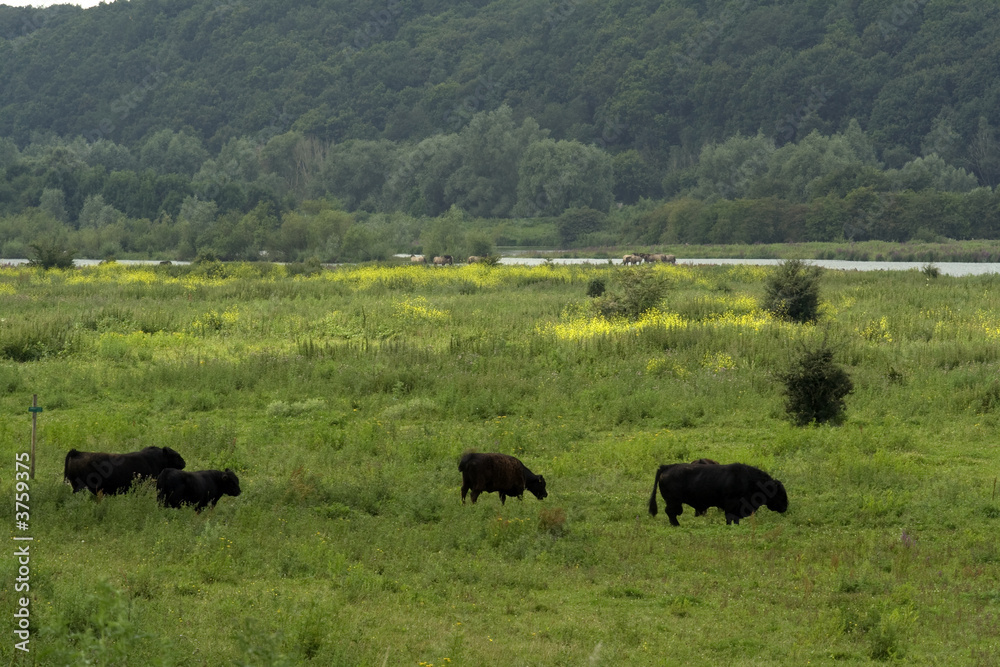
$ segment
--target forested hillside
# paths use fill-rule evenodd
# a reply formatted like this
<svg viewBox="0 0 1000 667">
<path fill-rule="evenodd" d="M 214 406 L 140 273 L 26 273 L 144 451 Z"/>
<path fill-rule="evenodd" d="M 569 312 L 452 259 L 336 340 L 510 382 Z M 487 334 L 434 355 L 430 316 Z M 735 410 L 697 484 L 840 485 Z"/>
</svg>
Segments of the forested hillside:
<svg viewBox="0 0 1000 667">
<path fill-rule="evenodd" d="M 995 187 L 1000 179 L 996 129 L 1000 124 L 1000 7 L 986 0 L 554 1 L 497 0 L 492 2 L 297 0 L 131 0 L 92 8 L 0 9 L 0 255 L 19 254 L 44 230 L 92 254 L 162 253 L 180 257 L 206 250 L 225 257 L 359 259 L 412 248 L 458 249 L 472 232 L 498 228 L 495 219 L 549 220 L 557 243 L 690 242 L 990 237 L 1000 232 Z"/>
</svg>

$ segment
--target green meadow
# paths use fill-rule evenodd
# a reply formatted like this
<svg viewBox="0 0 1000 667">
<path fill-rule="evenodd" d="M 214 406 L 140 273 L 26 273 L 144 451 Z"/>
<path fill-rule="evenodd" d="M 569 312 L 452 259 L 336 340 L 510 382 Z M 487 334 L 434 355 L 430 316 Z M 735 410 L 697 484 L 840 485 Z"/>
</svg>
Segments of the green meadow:
<svg viewBox="0 0 1000 667">
<path fill-rule="evenodd" d="M 950 277 L 923 271 L 821 273 L 821 317 L 816 324 L 781 323 L 759 309 L 770 267 L 564 265 L 420 267 L 385 264 L 324 269 L 258 264 L 129 267 L 113 264 L 69 270 L 0 269 L 0 491 L 6 499 L 9 548 L 0 561 L 0 598 L 6 617 L 0 659 L 15 665 L 731 665 L 1000 664 L 1000 459 L 996 437 L 1000 407 L 1000 276 Z M 174 447 L 190 469 L 233 468 L 244 491 L 203 512 L 160 508 L 151 485 L 99 500 L 62 482 L 67 450 L 127 452 L 151 445 Z M 784 483 L 791 503 L 785 515 L 763 509 L 737 526 L 727 526 L 719 509 L 698 518 L 686 507 L 677 529 L 646 511 L 657 465 L 703 458 L 756 465 Z M 787 418 L 780 376 L 806 350 L 827 343 L 854 383 L 843 424 L 797 427 Z M 457 460 L 466 449 L 511 453 L 547 480 L 549 498 L 500 501 L 495 493 L 463 506 Z M 614 293 L 629 272 L 645 272 L 665 286 L 663 301 L 636 320 L 604 320 L 587 293 L 600 280 Z M 15 456 L 30 446 L 32 394 L 42 406 L 27 531 L 14 524 Z M 13 550 L 30 543 L 30 652 L 16 649 L 19 565 Z"/>
</svg>

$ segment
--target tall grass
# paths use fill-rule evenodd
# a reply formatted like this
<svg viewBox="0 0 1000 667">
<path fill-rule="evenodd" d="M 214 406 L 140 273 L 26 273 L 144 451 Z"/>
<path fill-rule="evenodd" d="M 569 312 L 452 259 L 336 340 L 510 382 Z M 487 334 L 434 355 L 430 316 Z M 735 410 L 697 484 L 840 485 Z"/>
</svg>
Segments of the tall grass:
<svg viewBox="0 0 1000 667">
<path fill-rule="evenodd" d="M 761 267 L 646 267 L 669 285 L 657 310 L 635 320 L 600 321 L 585 291 L 595 277 L 615 288 L 620 267 L 348 267 L 288 276 L 280 267 L 228 265 L 214 269 L 98 267 L 68 271 L 0 270 L 0 339 L 38 341 L 45 354 L 0 360 L 1 446 L 7 461 L 26 448 L 30 394 L 43 404 L 36 478 L 31 487 L 32 655 L 35 664 L 215 665 L 249 664 L 865 664 L 897 660 L 920 664 L 994 665 L 1000 648 L 1000 504 L 995 436 L 1000 407 L 996 352 L 1000 295 L 993 277 L 931 278 L 920 272 L 822 273 L 817 325 L 778 323 L 759 310 L 768 269 Z M 181 451 L 191 469 L 233 467 L 245 492 L 202 514 L 159 508 L 151 485 L 98 501 L 61 483 L 66 450 L 133 451 L 149 444 Z M 784 516 L 764 510 L 739 526 L 726 526 L 717 510 L 697 519 L 688 508 L 676 529 L 645 511 L 657 465 L 702 457 L 755 464 L 784 482 L 792 504 Z M 795 428 L 784 413 L 779 376 L 806 346 L 826 340 L 854 380 L 844 426 Z M 460 504 L 458 455 L 469 449 L 513 453 L 548 481 L 549 498 Z M 16 562 L 0 558 L 0 597 L 13 609 Z M 0 644 L 0 657 L 25 662 L 10 641 Z M 12 499 L 12 463 L 0 487 Z"/>
</svg>

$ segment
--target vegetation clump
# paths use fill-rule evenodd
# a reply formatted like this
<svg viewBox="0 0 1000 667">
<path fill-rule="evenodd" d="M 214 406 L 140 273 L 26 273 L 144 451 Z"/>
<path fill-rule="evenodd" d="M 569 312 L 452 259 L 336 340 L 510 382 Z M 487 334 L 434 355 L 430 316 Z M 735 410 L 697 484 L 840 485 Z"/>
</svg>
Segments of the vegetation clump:
<svg viewBox="0 0 1000 667">
<path fill-rule="evenodd" d="M 813 322 L 818 318 L 819 290 L 818 282 L 821 269 L 817 267 L 810 267 L 800 260 L 792 259 L 780 264 L 777 269 L 766 282 L 763 308 L 778 318 L 801 323 Z"/>
<path fill-rule="evenodd" d="M 787 371 L 778 376 L 785 385 L 786 411 L 797 425 L 802 426 L 812 423 L 842 423 L 845 412 L 845 397 L 853 391 L 853 383 L 847 372 L 833 361 L 833 352 L 824 343 L 819 348 L 805 351 L 795 364 Z"/>
<path fill-rule="evenodd" d="M 598 312 L 607 319 L 619 317 L 635 320 L 658 305 L 664 297 L 667 286 L 663 279 L 653 272 L 642 270 L 624 270 L 619 275 L 617 288 L 609 290 L 594 299 L 593 303 Z M 588 285 L 588 295 L 591 290 Z"/>
<path fill-rule="evenodd" d="M 75 251 L 65 247 L 56 240 L 40 240 L 28 245 L 34 255 L 27 263 L 31 266 L 36 266 L 46 270 L 54 268 L 64 269 L 73 268 Z"/>
<path fill-rule="evenodd" d="M 606 284 L 603 278 L 597 277 L 593 277 L 588 283 L 586 292 L 588 297 L 594 298 L 602 296 L 606 290 Z"/>
</svg>

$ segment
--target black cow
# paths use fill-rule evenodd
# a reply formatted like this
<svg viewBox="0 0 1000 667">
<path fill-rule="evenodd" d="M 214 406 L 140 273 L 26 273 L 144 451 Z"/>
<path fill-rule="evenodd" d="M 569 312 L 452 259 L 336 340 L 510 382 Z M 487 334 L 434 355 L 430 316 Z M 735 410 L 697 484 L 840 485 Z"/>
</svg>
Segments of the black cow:
<svg viewBox="0 0 1000 667">
<path fill-rule="evenodd" d="M 160 503 L 168 507 L 179 508 L 183 504 L 195 505 L 196 512 L 206 507 L 214 507 L 219 499 L 224 495 L 239 496 L 241 492 L 237 475 L 229 468 L 224 471 L 214 470 L 205 470 L 188 472 L 166 467 L 157 478 L 157 496 Z"/>
<path fill-rule="evenodd" d="M 502 506 L 507 496 L 522 498 L 525 488 L 541 500 L 548 496 L 544 477 L 533 473 L 517 458 L 506 454 L 466 452 L 461 456 L 458 468 L 462 475 L 462 501 L 464 505 L 467 493 L 471 490 L 471 499 L 473 504 L 482 492 L 498 492 Z"/>
<path fill-rule="evenodd" d="M 706 458 L 701 458 L 691 462 L 692 464 L 713 465 L 719 465 L 719 462 L 712 459 Z M 703 509 L 704 510 L 696 510 L 695 516 L 704 516 L 707 510 Z"/>
<path fill-rule="evenodd" d="M 83 452 L 73 449 L 66 454 L 64 466 L 64 479 L 71 483 L 74 493 L 85 488 L 89 489 L 95 496 L 99 493 L 113 495 L 127 491 L 136 479 L 156 478 L 164 468 L 185 468 L 185 462 L 181 455 L 171 448 L 151 446 L 137 452 L 119 454 L 96 452 Z"/>
<path fill-rule="evenodd" d="M 649 513 L 655 517 L 658 511 L 656 493 L 658 487 L 666 505 L 666 512 L 672 525 L 678 526 L 677 517 L 683 513 L 682 503 L 695 508 L 696 515 L 704 513 L 709 507 L 718 507 L 725 512 L 727 526 L 751 515 L 762 505 L 781 513 L 788 509 L 788 499 L 784 486 L 762 470 L 745 464 L 733 463 L 712 465 L 698 464 L 677 464 L 661 465 L 657 471 L 649 504 Z"/>
</svg>

